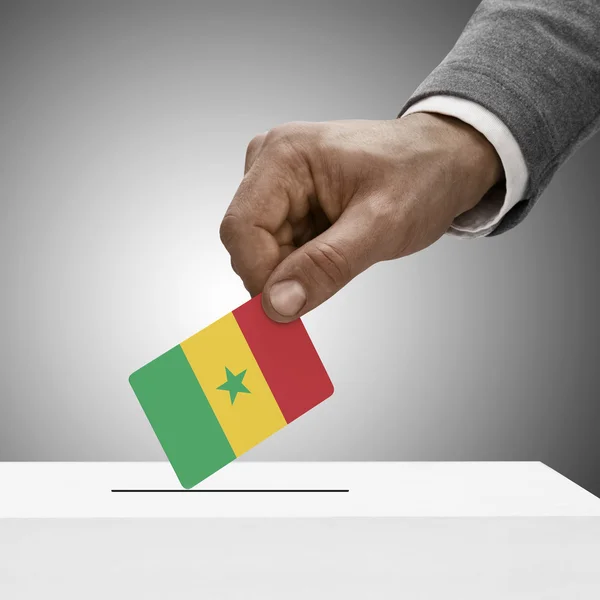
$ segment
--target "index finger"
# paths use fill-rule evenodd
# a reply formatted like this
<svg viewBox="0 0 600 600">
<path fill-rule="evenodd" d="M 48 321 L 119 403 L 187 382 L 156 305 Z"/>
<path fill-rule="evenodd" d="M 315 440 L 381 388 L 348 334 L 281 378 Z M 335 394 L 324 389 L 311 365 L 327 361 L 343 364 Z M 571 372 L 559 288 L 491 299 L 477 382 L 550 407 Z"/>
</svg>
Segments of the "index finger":
<svg viewBox="0 0 600 600">
<path fill-rule="evenodd" d="M 242 181 L 224 217 L 220 227 L 221 240 L 230 255 L 236 271 L 244 283 L 245 287 L 253 296 L 261 292 L 272 270 L 293 250 L 291 228 L 286 221 L 289 209 L 289 199 L 281 178 L 267 165 L 255 164 Z"/>
</svg>

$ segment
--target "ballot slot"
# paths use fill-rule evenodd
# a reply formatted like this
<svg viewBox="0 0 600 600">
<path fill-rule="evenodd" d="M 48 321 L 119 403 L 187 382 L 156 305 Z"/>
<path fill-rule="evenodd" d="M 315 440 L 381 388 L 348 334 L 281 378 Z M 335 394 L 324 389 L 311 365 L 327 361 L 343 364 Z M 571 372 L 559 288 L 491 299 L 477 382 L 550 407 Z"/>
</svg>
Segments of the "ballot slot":
<svg viewBox="0 0 600 600">
<path fill-rule="evenodd" d="M 111 489 L 111 493 L 349 493 L 350 489 L 188 489 Z"/>
<path fill-rule="evenodd" d="M 181 487 L 169 464 L 165 461 L 130 463 L 1 463 L 0 471 L 4 492 L 0 498 L 0 518 L 281 518 L 374 517 L 397 518 L 411 517 L 522 516 L 600 516 L 600 500 L 555 471 L 539 462 L 402 463 L 384 462 L 298 462 L 294 463 L 235 461 L 188 491 Z"/>
</svg>

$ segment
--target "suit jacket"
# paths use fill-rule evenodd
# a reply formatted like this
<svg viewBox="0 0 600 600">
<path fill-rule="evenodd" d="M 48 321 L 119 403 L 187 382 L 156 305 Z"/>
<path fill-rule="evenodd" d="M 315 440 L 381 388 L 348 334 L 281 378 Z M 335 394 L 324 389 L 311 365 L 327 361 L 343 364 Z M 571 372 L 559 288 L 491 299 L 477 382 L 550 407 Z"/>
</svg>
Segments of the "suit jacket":
<svg viewBox="0 0 600 600">
<path fill-rule="evenodd" d="M 529 182 L 523 199 L 513 207 L 489 235 L 496 235 L 513 227 L 524 218 L 550 181 L 557 169 L 580 145 L 600 128 L 600 0 L 483 0 L 454 47 L 442 62 L 420 86 L 402 109 L 401 115 L 412 105 L 426 97 L 437 95 L 451 95 L 476 102 L 498 116 L 509 129 L 519 144 L 529 171 Z"/>
</svg>

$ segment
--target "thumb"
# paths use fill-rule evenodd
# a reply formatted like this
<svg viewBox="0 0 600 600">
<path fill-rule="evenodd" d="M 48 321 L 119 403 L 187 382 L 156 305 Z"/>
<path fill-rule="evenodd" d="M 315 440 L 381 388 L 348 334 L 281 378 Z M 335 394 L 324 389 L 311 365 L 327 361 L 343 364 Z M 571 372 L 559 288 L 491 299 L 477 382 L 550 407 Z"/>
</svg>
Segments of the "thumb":
<svg viewBox="0 0 600 600">
<path fill-rule="evenodd" d="M 289 322 L 303 315 L 331 297 L 360 273 L 383 258 L 378 252 L 377 241 L 381 237 L 373 235 L 373 228 L 361 207 L 348 207 L 339 219 L 323 233 L 294 251 L 277 266 L 268 279 L 263 290 L 263 306 L 266 313 L 271 319 L 280 322 Z"/>
</svg>

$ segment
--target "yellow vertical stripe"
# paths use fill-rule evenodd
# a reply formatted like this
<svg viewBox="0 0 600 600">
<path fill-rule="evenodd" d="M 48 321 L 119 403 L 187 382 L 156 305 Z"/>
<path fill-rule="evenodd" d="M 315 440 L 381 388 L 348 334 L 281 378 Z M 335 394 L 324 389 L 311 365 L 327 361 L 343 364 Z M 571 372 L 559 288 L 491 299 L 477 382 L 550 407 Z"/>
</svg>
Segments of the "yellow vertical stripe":
<svg viewBox="0 0 600 600">
<path fill-rule="evenodd" d="M 284 426 L 286 422 L 238 325 L 234 316 L 230 313 L 182 343 L 181 346 L 236 456 L 241 455 Z M 249 393 L 239 391 L 232 402 L 230 391 L 218 388 L 233 377 L 237 379 L 230 385 L 235 389 L 240 389 L 240 382 Z M 242 378 L 240 374 L 246 371 Z M 230 372 L 228 377 L 226 369 Z"/>
</svg>

